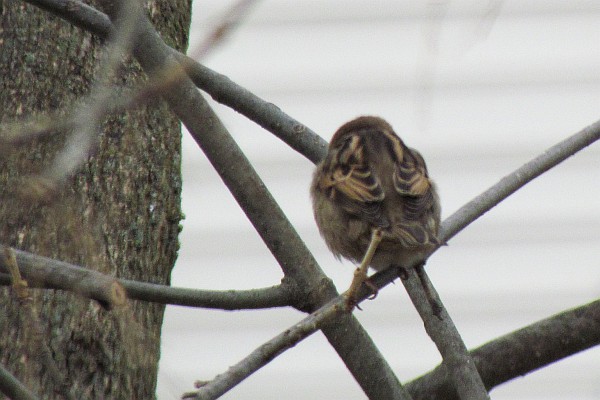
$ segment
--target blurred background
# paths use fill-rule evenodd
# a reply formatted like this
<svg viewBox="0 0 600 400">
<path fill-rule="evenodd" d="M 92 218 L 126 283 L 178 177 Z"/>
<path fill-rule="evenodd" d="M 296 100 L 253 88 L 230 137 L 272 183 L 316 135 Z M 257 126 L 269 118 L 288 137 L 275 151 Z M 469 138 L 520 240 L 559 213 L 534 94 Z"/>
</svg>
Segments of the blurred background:
<svg viewBox="0 0 600 400">
<path fill-rule="evenodd" d="M 440 190 L 444 217 L 548 147 L 600 119 L 600 2 L 547 0 L 490 1 L 258 0 L 249 8 L 232 34 L 202 60 L 205 64 L 277 106 L 328 140 L 341 124 L 359 115 L 372 114 L 386 118 L 408 145 L 421 151 Z M 561 311 L 600 298 L 600 146 L 596 143 L 531 183 L 467 228 L 428 261 L 428 272 L 469 348 Z M 184 132 L 183 228 L 180 255 L 172 279 L 173 286 L 212 289 L 245 289 L 278 284 L 283 273 L 195 143 Z M 165 317 L 158 394 L 159 399 L 176 399 L 198 379 L 207 381 L 304 316 L 293 309 L 229 312 L 169 306 Z M 321 265 L 340 290 L 348 288 L 354 265 L 335 260 L 318 234 L 312 215 L 308 189 L 314 165 L 270 134 L 232 110 L 213 102 L 214 108 L 232 133 Z M 364 395 L 323 335 L 317 333 L 282 355 L 222 398 L 226 399 L 365 399 Z M 386 286 L 375 301 L 366 301 L 357 315 L 403 383 L 424 373 L 441 362 L 401 284 Z M 600 399 L 600 348 L 594 348 L 492 390 L 493 399 Z M 237 1 L 195 0 L 190 49 L 191 55 Z"/>
</svg>

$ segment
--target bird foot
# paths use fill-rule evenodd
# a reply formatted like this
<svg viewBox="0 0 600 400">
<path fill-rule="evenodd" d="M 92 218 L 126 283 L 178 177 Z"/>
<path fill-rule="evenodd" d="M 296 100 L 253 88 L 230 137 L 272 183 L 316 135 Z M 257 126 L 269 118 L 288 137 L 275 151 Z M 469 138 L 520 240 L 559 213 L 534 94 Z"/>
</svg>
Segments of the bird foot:
<svg viewBox="0 0 600 400">
<path fill-rule="evenodd" d="M 366 276 L 362 276 L 360 273 L 360 269 L 355 270 L 355 275 L 351 285 L 344 295 L 346 298 L 346 304 L 349 310 L 351 310 L 355 307 L 362 310 L 358 304 L 357 294 L 360 287 L 363 283 L 372 293 L 367 297 L 368 300 L 372 300 L 376 298 L 379 292 L 378 287 Z"/>
</svg>

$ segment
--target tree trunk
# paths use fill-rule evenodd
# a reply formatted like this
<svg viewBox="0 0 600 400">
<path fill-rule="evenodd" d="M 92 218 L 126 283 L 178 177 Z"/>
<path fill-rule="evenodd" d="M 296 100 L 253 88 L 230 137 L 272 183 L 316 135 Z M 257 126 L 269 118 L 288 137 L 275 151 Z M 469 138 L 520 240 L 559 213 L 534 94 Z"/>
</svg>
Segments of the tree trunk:
<svg viewBox="0 0 600 400">
<path fill-rule="evenodd" d="M 65 132 L 55 132 L 14 148 L 0 149 L 0 243 L 45 256 L 81 265 L 121 278 L 167 283 L 177 255 L 180 213 L 180 123 L 160 100 L 149 105 L 113 116 L 103 126 L 98 149 L 76 175 L 58 187 L 51 199 L 31 199 L 31 178 L 46 169 L 65 141 Z M 0 294 L 0 363 L 42 398 L 111 399 L 153 399 L 155 395 L 163 306 L 133 301 L 118 310 L 106 310 L 93 301 L 61 291 L 32 290 L 32 302 L 21 304 L 11 289 L 3 288 Z M 0 120 L 3 131 L 9 121 L 27 120 L 33 116 L 61 110 L 66 114 L 88 92 L 94 80 L 102 47 L 99 40 L 56 17 L 16 0 L 0 0 Z M 181 50 L 187 46 L 191 2 L 187 0 L 156 0 L 148 3 L 147 10 L 167 42 Z M 120 71 L 119 83 L 131 88 L 144 81 L 140 67 L 131 63 Z"/>
</svg>

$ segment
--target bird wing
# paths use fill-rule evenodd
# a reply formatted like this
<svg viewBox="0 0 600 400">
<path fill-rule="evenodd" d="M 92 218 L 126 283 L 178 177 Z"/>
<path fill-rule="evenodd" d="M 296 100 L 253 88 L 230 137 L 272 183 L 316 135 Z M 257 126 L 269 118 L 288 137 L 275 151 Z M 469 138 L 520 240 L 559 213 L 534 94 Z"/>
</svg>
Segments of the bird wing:
<svg viewBox="0 0 600 400">
<path fill-rule="evenodd" d="M 364 144 L 360 136 L 352 135 L 344 143 L 337 155 L 336 165 L 330 176 L 330 183 L 333 190 L 332 194 L 346 212 L 359 218 L 363 218 L 377 226 L 384 227 L 390 225 L 382 212 L 382 205 L 385 194 L 380 181 L 369 166 L 365 156 Z"/>
<path fill-rule="evenodd" d="M 435 212 L 435 196 L 431 181 L 428 176 L 425 162 L 420 153 L 415 150 L 406 147 L 403 156 L 396 164 L 393 179 L 394 189 L 403 197 L 402 222 L 399 227 L 399 233 L 402 242 L 409 246 L 415 246 L 425 244 L 439 244 L 437 237 L 437 225 Z"/>
</svg>

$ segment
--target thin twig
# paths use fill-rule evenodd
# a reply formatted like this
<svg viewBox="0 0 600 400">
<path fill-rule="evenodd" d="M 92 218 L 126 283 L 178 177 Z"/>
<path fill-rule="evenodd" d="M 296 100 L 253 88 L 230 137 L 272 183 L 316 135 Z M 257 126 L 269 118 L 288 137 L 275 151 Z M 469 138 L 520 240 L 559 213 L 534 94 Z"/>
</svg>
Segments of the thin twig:
<svg viewBox="0 0 600 400">
<path fill-rule="evenodd" d="M 85 115 L 90 111 L 87 105 L 74 106 L 72 111 L 64 110 L 49 113 L 39 116 L 34 116 L 25 120 L 9 122 L 0 126 L 0 154 L 4 154 L 13 147 L 29 143 L 33 139 L 40 138 L 55 132 L 74 130 L 88 119 Z M 179 77 L 175 74 L 183 72 L 179 67 L 176 71 L 171 70 L 160 72 L 160 77 L 143 83 L 132 89 L 125 89 L 121 87 L 106 87 L 106 93 L 110 97 L 102 101 L 102 106 L 96 105 L 93 118 L 98 119 L 112 113 L 116 113 L 142 105 L 152 101 Z M 83 101 L 89 101 L 89 97 Z M 74 139 L 70 140 L 75 143 Z"/>
<path fill-rule="evenodd" d="M 312 162 L 317 163 L 325 157 L 327 142 L 307 126 L 288 115 L 274 104 L 262 99 L 243 87 L 234 82 L 226 76 L 210 69 L 198 63 L 184 55 L 171 50 L 194 83 L 198 88 L 206 92 L 216 101 L 233 109 L 273 134 L 289 146 L 304 156 Z"/>
<path fill-rule="evenodd" d="M 73 128 L 74 124 L 73 119 L 63 116 L 61 112 L 51 112 L 47 114 L 31 117 L 26 120 L 22 120 L 3 123 L 0 129 L 0 154 L 6 153 L 12 147 L 16 145 L 24 144 L 32 140 L 46 135 L 52 132 L 63 131 Z"/>
<path fill-rule="evenodd" d="M 74 25 L 106 39 L 110 33 L 115 29 L 107 15 L 98 10 L 93 7 L 78 0 L 26 0 L 31 4 L 56 15 L 64 19 Z"/>
<path fill-rule="evenodd" d="M 599 120 L 549 148 L 541 154 L 503 178 L 497 183 L 467 203 L 445 220 L 441 227 L 440 235 L 443 242 L 447 242 L 459 232 L 520 188 L 545 172 L 554 167 L 576 153 L 600 139 L 600 120 Z"/>
<path fill-rule="evenodd" d="M 183 394 L 182 398 L 188 399 L 207 400 L 216 399 L 275 358 L 284 351 L 292 347 L 318 330 L 327 321 L 338 315 L 345 314 L 347 309 L 345 302 L 338 298 L 305 318 L 296 324 L 257 348 L 246 357 L 231 367 L 224 373 L 204 385 L 197 391 Z"/>
<path fill-rule="evenodd" d="M 13 288 L 14 288 L 18 298 L 22 300 L 29 298 L 29 294 L 27 281 L 22 279 L 22 275 L 21 275 L 14 250 L 8 246 L 4 246 L 3 251 L 3 261 L 9 271 L 11 278 L 11 283 Z"/>
<path fill-rule="evenodd" d="M 106 114 L 115 108 L 112 99 L 113 88 L 111 83 L 129 47 L 133 33 L 134 22 L 127 19 L 116 29 L 111 31 L 112 39 L 107 47 L 107 54 L 100 66 L 97 74 L 100 78 L 94 83 L 89 94 L 74 111 L 70 112 L 68 116 L 60 116 L 61 112 L 55 112 L 51 115 L 36 117 L 22 123 L 20 128 L 16 128 L 16 122 L 4 127 L 0 133 L 0 145 L 6 148 L 10 145 L 37 137 L 47 133 L 59 130 L 71 130 L 62 149 L 58 153 L 50 166 L 43 171 L 40 175 L 29 177 L 24 186 L 20 188 L 19 194 L 27 198 L 49 198 L 58 191 L 59 184 L 74 173 L 77 168 L 85 162 L 95 149 L 98 141 L 100 126 Z"/>
<path fill-rule="evenodd" d="M 231 35 L 232 31 L 239 26 L 243 18 L 247 15 L 250 8 L 256 4 L 257 0 L 238 0 L 218 19 L 218 23 L 200 43 L 194 50 L 188 53 L 192 57 L 197 60 L 205 58 L 208 54 L 218 46 L 223 43 L 228 36 Z"/>
</svg>

